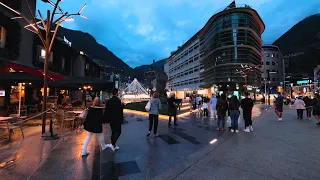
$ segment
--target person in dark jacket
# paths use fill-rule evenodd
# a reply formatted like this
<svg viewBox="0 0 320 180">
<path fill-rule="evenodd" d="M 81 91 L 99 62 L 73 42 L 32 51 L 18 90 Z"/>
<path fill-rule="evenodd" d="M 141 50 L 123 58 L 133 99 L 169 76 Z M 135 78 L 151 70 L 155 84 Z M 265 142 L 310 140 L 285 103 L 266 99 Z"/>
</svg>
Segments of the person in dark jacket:
<svg viewBox="0 0 320 180">
<path fill-rule="evenodd" d="M 87 132 L 87 135 L 83 145 L 82 156 L 86 156 L 89 155 L 89 152 L 87 152 L 87 147 L 93 135 L 93 134 L 97 134 L 99 138 L 100 143 L 102 150 L 104 150 L 108 147 L 105 143 L 104 138 L 102 131 L 103 113 L 103 109 L 104 108 L 100 107 L 100 99 L 97 97 L 94 99 L 93 106 L 89 107 L 87 116 L 84 122 L 84 128 Z"/>
<path fill-rule="evenodd" d="M 315 94 L 315 99 L 314 97 L 312 101 L 313 109 L 313 115 L 317 120 L 318 121 L 317 125 L 320 125 L 320 96 L 319 94 Z"/>
<path fill-rule="evenodd" d="M 170 99 L 169 97 L 167 101 L 168 103 L 168 114 L 169 118 L 168 127 L 171 127 L 171 119 L 173 116 L 174 120 L 174 126 L 178 126 L 177 121 L 176 115 L 177 113 L 177 106 L 176 102 L 175 95 L 176 94 L 172 93 L 170 95 Z"/>
<path fill-rule="evenodd" d="M 123 122 L 123 112 L 124 106 L 121 101 L 118 97 L 118 89 L 113 89 L 113 97 L 106 102 L 105 113 L 105 118 L 108 119 L 109 119 L 110 126 L 112 131 L 111 140 L 112 145 L 110 145 L 110 148 L 114 151 L 119 149 L 119 146 L 116 145 L 116 143 L 119 138 L 121 134 L 121 125 Z"/>
<path fill-rule="evenodd" d="M 308 119 L 311 120 L 312 110 L 312 102 L 311 98 L 310 98 L 307 96 L 306 95 L 303 99 L 303 100 L 305 103 L 305 105 L 307 116 Z"/>
<path fill-rule="evenodd" d="M 217 122 L 217 126 L 216 130 L 219 131 L 220 131 L 220 122 L 222 123 L 222 127 L 221 130 L 224 131 L 225 125 L 225 119 L 227 114 L 228 108 L 228 103 L 226 97 L 226 95 L 225 94 L 221 94 L 220 98 L 217 102 L 217 105 L 216 106 L 218 118 Z"/>
<path fill-rule="evenodd" d="M 238 96 L 232 96 L 230 100 L 229 107 L 229 112 L 231 120 L 231 132 L 237 132 L 237 133 L 239 132 L 238 127 L 238 121 L 240 114 L 239 108 L 240 106 L 240 102 L 237 97 Z"/>
<path fill-rule="evenodd" d="M 249 93 L 247 92 L 245 92 L 245 98 L 241 100 L 241 107 L 243 110 L 243 118 L 245 122 L 245 127 L 244 132 L 251 132 L 253 131 L 252 122 L 252 111 L 254 104 L 253 100 L 249 97 Z"/>
</svg>

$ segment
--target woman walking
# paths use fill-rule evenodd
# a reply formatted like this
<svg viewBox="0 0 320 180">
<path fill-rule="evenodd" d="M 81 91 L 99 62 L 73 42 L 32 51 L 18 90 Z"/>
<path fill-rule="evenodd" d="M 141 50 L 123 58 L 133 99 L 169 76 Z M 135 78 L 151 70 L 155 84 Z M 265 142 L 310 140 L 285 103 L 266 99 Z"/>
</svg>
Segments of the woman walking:
<svg viewBox="0 0 320 180">
<path fill-rule="evenodd" d="M 217 111 L 218 118 L 217 123 L 217 129 L 215 130 L 220 131 L 220 123 L 222 123 L 222 127 L 221 130 L 224 131 L 225 125 L 225 119 L 228 109 L 228 103 L 226 99 L 226 95 L 225 94 L 221 94 L 221 96 L 217 103 L 216 107 Z"/>
<path fill-rule="evenodd" d="M 149 131 L 147 135 L 147 137 L 149 137 L 153 126 L 154 126 L 154 136 L 157 137 L 158 135 L 157 131 L 158 125 L 159 110 L 161 109 L 161 101 L 160 101 L 158 92 L 155 91 L 151 100 L 150 101 L 151 104 L 149 112 Z"/>
<path fill-rule="evenodd" d="M 312 99 L 313 111 L 313 115 L 317 120 L 317 122 L 318 120 L 317 125 L 320 125 L 320 98 L 319 94 L 316 94 L 314 99 Z"/>
<path fill-rule="evenodd" d="M 238 96 L 232 96 L 229 104 L 229 109 L 231 121 L 231 132 L 235 132 L 237 133 L 239 132 L 238 127 L 238 121 L 240 114 L 239 108 L 240 106 L 240 102 L 237 97 Z"/>
<path fill-rule="evenodd" d="M 303 119 L 303 112 L 305 108 L 305 104 L 303 100 L 302 101 L 301 97 L 297 97 L 294 103 L 294 105 L 297 110 L 297 117 L 298 115 L 297 119 Z"/>
<path fill-rule="evenodd" d="M 104 150 L 108 147 L 105 143 L 104 138 L 104 136 L 102 132 L 102 124 L 104 116 L 103 115 L 103 109 L 101 106 L 100 100 L 97 96 L 93 101 L 93 105 L 88 109 L 88 113 L 83 125 L 84 125 L 84 129 L 87 131 L 87 135 L 85 140 L 84 141 L 83 149 L 82 152 L 82 156 L 86 156 L 89 155 L 89 152 L 87 152 L 87 147 L 93 135 L 93 134 L 97 134 L 99 138 L 99 140 L 102 150 Z"/>
<path fill-rule="evenodd" d="M 311 120 L 312 110 L 312 99 L 307 96 L 306 95 L 304 99 L 303 97 L 303 100 L 305 103 L 306 110 L 307 116 L 308 119 Z"/>
</svg>

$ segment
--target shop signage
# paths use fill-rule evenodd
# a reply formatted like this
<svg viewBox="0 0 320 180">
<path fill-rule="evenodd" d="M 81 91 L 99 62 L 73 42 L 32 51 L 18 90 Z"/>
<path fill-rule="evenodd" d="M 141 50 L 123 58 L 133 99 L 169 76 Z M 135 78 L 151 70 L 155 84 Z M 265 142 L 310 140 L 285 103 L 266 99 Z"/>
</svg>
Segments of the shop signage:
<svg viewBox="0 0 320 180">
<path fill-rule="evenodd" d="M 0 90 L 0 97 L 4 97 L 5 95 L 5 90 Z"/>
<path fill-rule="evenodd" d="M 71 48 L 72 43 L 64 36 L 64 42 L 67 43 Z"/>
</svg>

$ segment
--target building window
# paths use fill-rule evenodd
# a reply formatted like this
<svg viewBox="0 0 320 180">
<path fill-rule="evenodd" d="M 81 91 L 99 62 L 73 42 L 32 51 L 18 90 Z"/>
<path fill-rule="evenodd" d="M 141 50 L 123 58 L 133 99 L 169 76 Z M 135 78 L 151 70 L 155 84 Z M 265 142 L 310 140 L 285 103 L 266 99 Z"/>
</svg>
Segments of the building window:
<svg viewBox="0 0 320 180">
<path fill-rule="evenodd" d="M 65 63 L 66 61 L 64 57 L 62 57 L 61 62 L 61 67 L 62 71 L 65 71 Z"/>
<path fill-rule="evenodd" d="M 41 46 L 39 46 L 39 60 L 40 62 L 45 63 L 46 52 L 44 48 Z M 49 64 L 52 64 L 53 60 L 53 54 L 51 51 L 50 59 L 49 60 Z"/>
<path fill-rule="evenodd" d="M 274 54 L 271 54 L 271 57 L 274 57 Z"/>
<path fill-rule="evenodd" d="M 262 60 L 262 66 L 264 64 Z"/>
<path fill-rule="evenodd" d="M 267 60 L 266 65 L 270 65 L 270 62 L 268 61 Z"/>
<path fill-rule="evenodd" d="M 275 62 L 272 62 L 272 65 L 275 65 Z"/>
<path fill-rule="evenodd" d="M 5 47 L 6 39 L 6 29 L 0 26 L 0 48 L 4 48 Z"/>
<path fill-rule="evenodd" d="M 267 52 L 265 55 L 265 57 L 269 57 L 270 56 Z"/>
<path fill-rule="evenodd" d="M 272 78 L 272 81 L 275 81 L 275 78 Z"/>
</svg>

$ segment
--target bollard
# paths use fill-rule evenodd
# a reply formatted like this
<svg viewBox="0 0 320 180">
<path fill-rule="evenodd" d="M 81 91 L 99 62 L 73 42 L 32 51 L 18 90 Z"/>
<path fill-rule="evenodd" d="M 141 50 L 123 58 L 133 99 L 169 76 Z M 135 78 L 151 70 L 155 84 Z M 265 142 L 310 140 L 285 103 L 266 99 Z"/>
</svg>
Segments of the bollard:
<svg viewBox="0 0 320 180">
<path fill-rule="evenodd" d="M 50 120 L 49 130 L 50 132 L 50 136 L 45 138 L 44 140 L 54 140 L 59 139 L 59 138 L 56 133 L 55 135 L 53 132 L 53 122 L 51 118 Z"/>
</svg>

